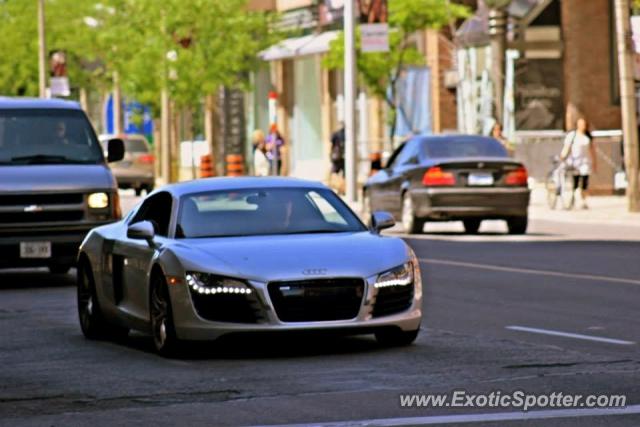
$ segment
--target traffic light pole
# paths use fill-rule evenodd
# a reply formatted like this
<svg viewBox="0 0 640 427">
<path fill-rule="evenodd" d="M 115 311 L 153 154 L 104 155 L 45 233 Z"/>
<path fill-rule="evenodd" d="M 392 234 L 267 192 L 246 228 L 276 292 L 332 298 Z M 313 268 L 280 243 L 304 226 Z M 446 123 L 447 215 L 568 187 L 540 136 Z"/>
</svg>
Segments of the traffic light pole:
<svg viewBox="0 0 640 427">
<path fill-rule="evenodd" d="M 355 111 L 356 68 L 355 45 L 355 15 L 354 6 L 355 0 L 346 0 L 344 8 L 344 92 L 345 152 L 345 167 L 346 197 L 348 202 L 354 204 L 357 200 L 357 155 L 356 144 Z"/>
</svg>

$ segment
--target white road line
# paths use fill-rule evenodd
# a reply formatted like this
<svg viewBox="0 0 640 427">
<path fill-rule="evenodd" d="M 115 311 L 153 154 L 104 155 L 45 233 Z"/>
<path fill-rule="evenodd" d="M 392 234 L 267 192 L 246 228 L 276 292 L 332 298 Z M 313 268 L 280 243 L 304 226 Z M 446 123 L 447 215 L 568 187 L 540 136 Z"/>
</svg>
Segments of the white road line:
<svg viewBox="0 0 640 427">
<path fill-rule="evenodd" d="M 334 422 L 327 422 L 281 425 L 269 427 L 377 427 L 418 426 L 440 424 L 477 423 L 542 419 L 573 418 L 601 416 L 631 415 L 640 414 L 640 405 L 630 405 L 623 408 L 613 409 L 590 408 L 586 409 L 563 409 L 522 412 L 506 412 L 474 414 L 413 417 L 380 419 L 358 420 Z"/>
<path fill-rule="evenodd" d="M 505 329 L 533 333 L 555 336 L 578 339 L 600 342 L 621 345 L 632 345 L 636 344 L 636 342 L 595 336 L 579 334 L 559 331 L 535 328 L 511 325 L 512 326 L 506 326 Z"/>
<path fill-rule="evenodd" d="M 640 285 L 640 280 L 595 275 L 571 273 L 567 273 L 555 271 L 531 269 L 523 268 L 509 267 L 487 264 L 481 264 L 441 259 L 424 258 L 420 258 L 419 262 L 429 264 L 438 264 L 488 270 L 526 274 L 542 275 L 558 277 L 610 282 Z"/>
</svg>

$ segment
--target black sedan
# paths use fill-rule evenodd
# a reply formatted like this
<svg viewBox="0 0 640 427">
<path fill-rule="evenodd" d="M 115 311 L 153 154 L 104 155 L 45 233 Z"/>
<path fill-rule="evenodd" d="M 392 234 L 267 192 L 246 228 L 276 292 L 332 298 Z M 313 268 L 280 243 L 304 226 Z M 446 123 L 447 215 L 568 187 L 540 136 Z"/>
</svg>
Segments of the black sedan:
<svg viewBox="0 0 640 427">
<path fill-rule="evenodd" d="M 504 147 L 494 138 L 469 135 L 446 135 L 442 136 L 417 136 L 400 145 L 392 154 L 386 167 L 371 177 L 365 185 L 363 203 L 365 212 L 381 210 L 388 211 L 401 218 L 406 233 L 422 233 L 426 221 L 463 221 L 466 233 L 477 233 L 482 220 L 489 219 L 506 220 L 510 234 L 525 234 L 527 227 L 527 216 L 530 193 L 527 185 L 528 177 L 525 167 L 510 157 Z"/>
</svg>

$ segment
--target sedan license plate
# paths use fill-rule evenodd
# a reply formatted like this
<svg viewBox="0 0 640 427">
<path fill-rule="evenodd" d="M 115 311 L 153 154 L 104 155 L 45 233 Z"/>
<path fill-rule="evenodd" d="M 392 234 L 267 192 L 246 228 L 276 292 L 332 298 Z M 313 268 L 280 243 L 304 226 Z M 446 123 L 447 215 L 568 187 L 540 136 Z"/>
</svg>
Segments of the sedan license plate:
<svg viewBox="0 0 640 427">
<path fill-rule="evenodd" d="M 468 184 L 471 186 L 490 186 L 494 184 L 493 175 L 488 173 L 470 173 L 468 179 Z"/>
<path fill-rule="evenodd" d="M 51 258 L 51 242 L 47 241 L 35 241 L 33 242 L 20 242 L 20 258 Z"/>
</svg>

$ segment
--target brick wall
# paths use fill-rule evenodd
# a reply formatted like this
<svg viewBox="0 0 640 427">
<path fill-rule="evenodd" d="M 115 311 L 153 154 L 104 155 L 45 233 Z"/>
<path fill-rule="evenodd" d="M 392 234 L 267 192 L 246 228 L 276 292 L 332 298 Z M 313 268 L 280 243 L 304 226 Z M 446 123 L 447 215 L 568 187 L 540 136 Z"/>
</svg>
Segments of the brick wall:
<svg viewBox="0 0 640 427">
<path fill-rule="evenodd" d="M 610 0 L 561 0 L 562 30 L 564 45 L 564 61 L 565 105 L 568 110 L 568 121 L 574 120 L 576 114 L 584 114 L 594 129 L 619 129 L 621 125 L 621 114 L 619 106 L 613 105 L 611 89 L 610 40 Z"/>
</svg>

